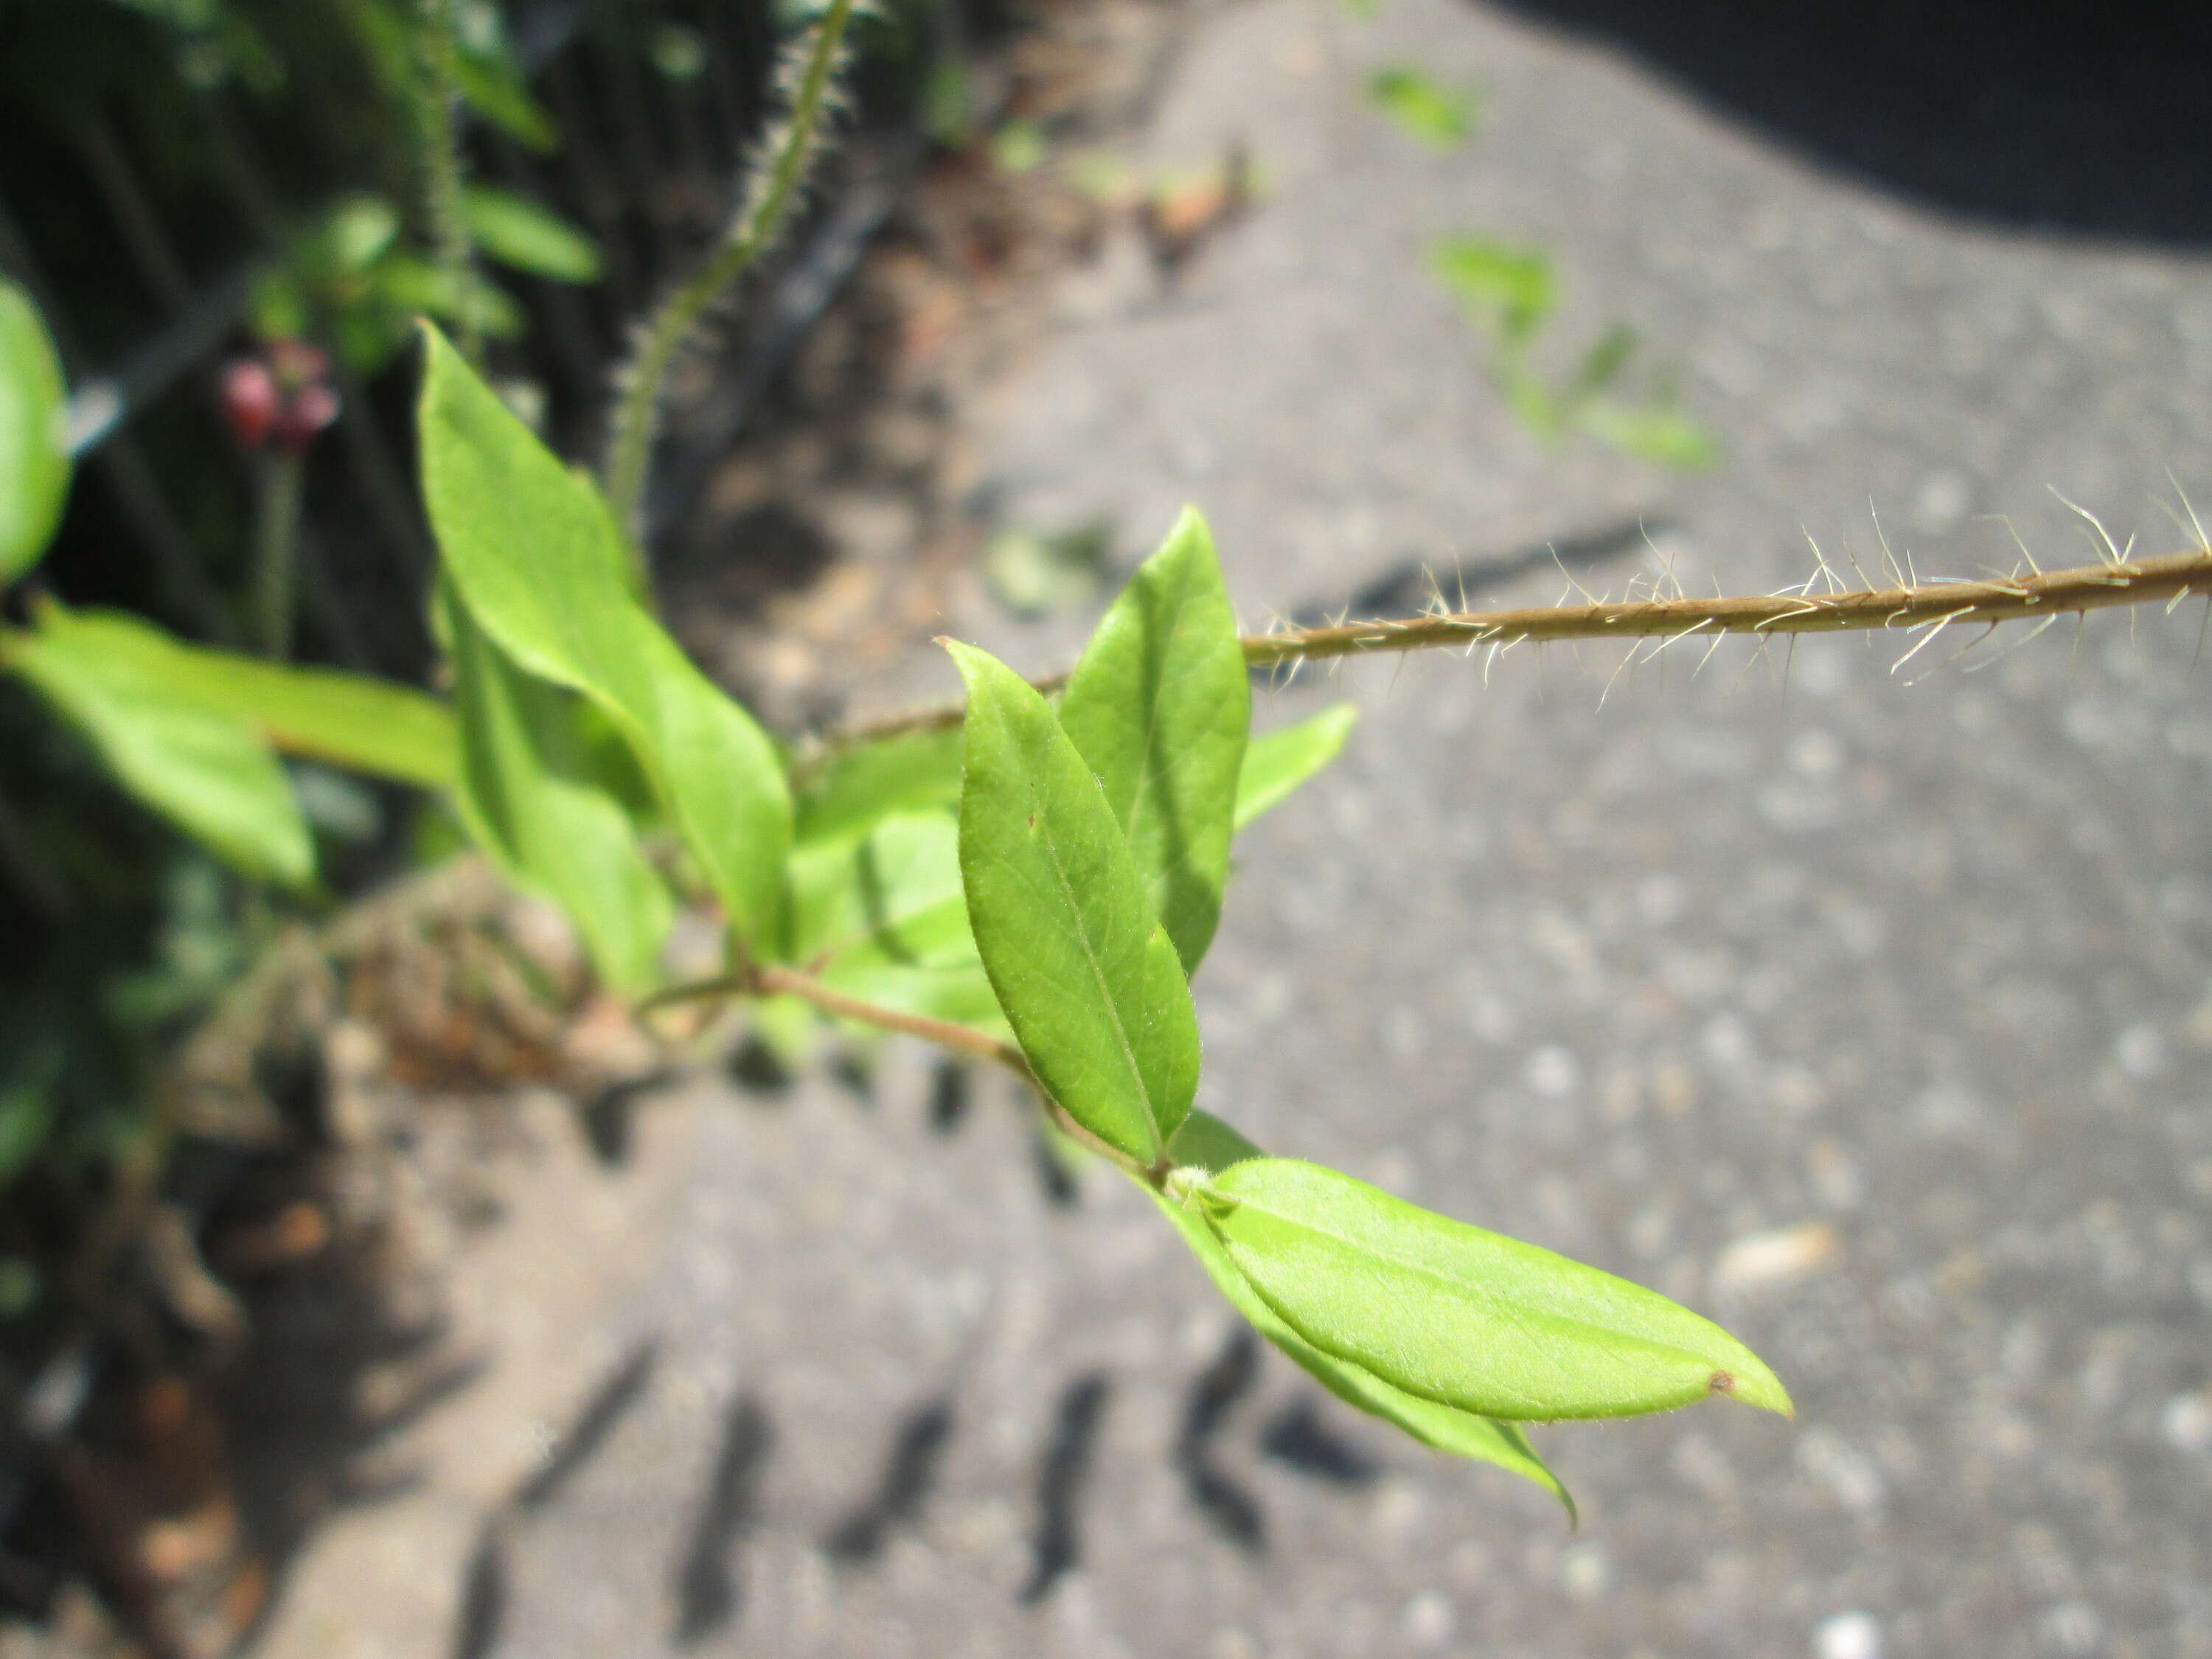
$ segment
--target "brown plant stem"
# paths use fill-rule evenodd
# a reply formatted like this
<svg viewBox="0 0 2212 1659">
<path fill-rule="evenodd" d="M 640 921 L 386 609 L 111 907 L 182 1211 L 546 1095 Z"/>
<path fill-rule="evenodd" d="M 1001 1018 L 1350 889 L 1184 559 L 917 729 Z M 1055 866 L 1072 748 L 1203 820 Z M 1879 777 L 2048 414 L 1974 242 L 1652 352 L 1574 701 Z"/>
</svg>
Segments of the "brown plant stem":
<svg viewBox="0 0 2212 1659">
<path fill-rule="evenodd" d="M 1360 622 L 1245 636 L 1241 642 L 1247 664 L 1261 668 L 1376 653 L 1535 641 L 1687 637 L 1692 635 L 1808 634 L 1928 628 L 2037 620 L 2103 608 L 2212 595 L 2212 548 L 2007 578 L 1942 581 L 1888 588 L 1721 598 L 1679 598 L 1429 615 Z M 820 751 L 960 724 L 964 706 L 954 702 L 835 729 L 815 740 Z M 1030 680 L 1048 694 L 1066 685 L 1067 674 Z"/>
<path fill-rule="evenodd" d="M 772 965 L 757 965 L 723 976 L 672 987 L 644 1000 L 635 1010 L 641 1018 L 658 1009 L 696 1000 L 735 996 L 766 997 L 784 994 L 795 996 L 830 1015 L 919 1037 L 947 1050 L 1002 1064 L 1030 1086 L 1053 1124 L 1089 1150 L 1155 1188 L 1164 1180 L 1168 1162 L 1149 1167 L 1099 1139 L 1066 1113 L 1040 1081 L 1018 1047 L 971 1027 L 874 1004 L 847 994 L 799 970 Z"/>
</svg>

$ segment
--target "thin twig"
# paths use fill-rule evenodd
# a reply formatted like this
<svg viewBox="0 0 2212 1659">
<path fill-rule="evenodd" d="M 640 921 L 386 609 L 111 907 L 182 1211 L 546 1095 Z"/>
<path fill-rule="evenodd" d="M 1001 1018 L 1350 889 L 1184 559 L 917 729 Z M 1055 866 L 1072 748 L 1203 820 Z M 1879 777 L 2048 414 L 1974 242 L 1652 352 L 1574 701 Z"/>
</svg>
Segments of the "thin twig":
<svg viewBox="0 0 2212 1659">
<path fill-rule="evenodd" d="M 1167 1163 L 1150 1168 L 1097 1137 L 1066 1113 L 1041 1082 L 1018 1047 L 972 1027 L 872 1003 L 849 995 L 796 969 L 772 965 L 748 967 L 729 975 L 669 988 L 641 1001 L 635 1012 L 641 1019 L 658 1010 L 694 1001 L 740 996 L 793 995 L 832 1016 L 917 1037 L 948 1050 L 1003 1065 L 1029 1085 L 1054 1125 L 1086 1148 L 1146 1182 L 1157 1187 L 1165 1177 Z"/>
<path fill-rule="evenodd" d="M 301 454 L 282 447 L 268 457 L 260 473 L 254 548 L 253 617 L 256 646 L 263 655 L 276 662 L 288 661 L 291 654 L 296 580 L 296 550 L 302 502 L 304 459 Z"/>
</svg>

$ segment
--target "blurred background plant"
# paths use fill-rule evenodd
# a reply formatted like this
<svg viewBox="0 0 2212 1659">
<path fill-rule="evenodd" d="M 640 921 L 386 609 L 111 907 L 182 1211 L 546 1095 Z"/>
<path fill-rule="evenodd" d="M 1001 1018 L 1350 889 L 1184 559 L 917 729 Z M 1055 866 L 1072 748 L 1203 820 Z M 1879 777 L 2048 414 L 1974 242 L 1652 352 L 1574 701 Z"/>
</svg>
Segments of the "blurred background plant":
<svg viewBox="0 0 2212 1659">
<path fill-rule="evenodd" d="M 1626 321 L 1610 322 L 1562 374 L 1536 362 L 1559 301 L 1559 279 L 1546 248 L 1464 232 L 1439 239 L 1427 252 L 1429 270 L 1462 306 L 1472 327 L 1491 347 L 1491 379 L 1518 420 L 1543 442 L 1553 446 L 1577 434 L 1595 439 L 1624 455 L 1674 471 L 1701 471 L 1717 464 L 1722 453 L 1717 437 L 1683 407 L 1674 374 L 1662 365 L 1636 374 L 1640 337 Z M 1364 85 L 1369 105 L 1414 142 L 1441 153 L 1457 151 L 1475 137 L 1482 107 L 1475 88 L 1439 82 L 1415 64 L 1390 62 L 1370 71 Z M 1372 18 L 1380 0 L 1347 0 L 1355 17 Z"/>
<path fill-rule="evenodd" d="M 439 263 L 422 203 L 422 79 L 432 10 L 396 0 L 0 0 L 0 1453 L 21 1440 L 37 1393 L 82 1401 L 85 1346 L 133 1317 L 104 1303 L 119 1208 L 167 1186 L 181 1132 L 163 1097 L 162 1067 L 274 940 L 328 920 L 344 899 L 460 844 L 438 789 L 453 768 L 451 716 L 422 687 L 439 672 L 426 606 L 430 553 L 410 474 L 411 380 L 398 362 L 419 314 L 480 331 L 507 402 L 574 454 L 601 421 L 634 319 L 713 240 L 771 104 L 778 42 L 808 20 L 807 6 L 679 0 L 648 5 L 467 0 L 452 9 L 451 71 L 465 107 L 465 230 L 485 263 L 460 276 Z M 969 26 L 936 0 L 882 6 L 863 27 L 855 122 L 860 164 L 915 165 L 932 76 Z M 789 251 L 828 302 L 860 245 L 825 206 Z M 0 1455 L 0 1541 L 20 1531 L 27 1476 Z M 759 378 L 793 343 L 788 314 L 781 332 L 738 337 L 736 356 Z M 0 1574 L 0 1597 L 35 1599 L 40 1581 Z"/>
</svg>

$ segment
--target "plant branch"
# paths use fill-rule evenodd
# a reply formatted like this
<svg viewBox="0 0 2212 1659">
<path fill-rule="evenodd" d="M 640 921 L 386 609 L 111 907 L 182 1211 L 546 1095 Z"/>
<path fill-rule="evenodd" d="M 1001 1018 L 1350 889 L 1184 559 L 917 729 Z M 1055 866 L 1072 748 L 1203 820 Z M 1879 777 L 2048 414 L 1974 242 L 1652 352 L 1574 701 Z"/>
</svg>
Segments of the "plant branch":
<svg viewBox="0 0 2212 1659">
<path fill-rule="evenodd" d="M 288 660 L 291 653 L 296 574 L 296 544 L 302 501 L 304 458 L 281 447 L 267 458 L 260 476 L 254 550 L 253 606 L 255 642 L 263 655 L 279 663 Z"/>
<path fill-rule="evenodd" d="M 2091 566 L 2013 577 L 1939 581 L 1878 589 L 1788 592 L 1771 596 L 1660 599 L 1488 611 L 1446 612 L 1248 635 L 1241 642 L 1246 662 L 1257 668 L 1376 653 L 1568 640 L 1676 638 L 1696 635 L 1808 634 L 1889 629 L 1908 632 L 1950 625 L 2039 620 L 2108 607 L 2212 596 L 2212 548 L 2138 559 L 2112 558 Z M 961 723 L 964 705 L 951 702 L 832 730 L 815 739 L 818 753 L 912 732 L 950 728 Z M 1066 684 L 1063 672 L 1030 682 L 1048 694 Z"/>
<path fill-rule="evenodd" d="M 460 148 L 460 104 L 455 65 L 455 0 L 420 0 L 422 82 L 416 100 L 419 144 L 424 172 L 424 204 L 440 268 L 445 272 L 457 307 L 456 346 L 468 362 L 481 365 L 482 341 L 471 275 L 472 252 L 463 204 L 463 164 Z"/>
<path fill-rule="evenodd" d="M 641 1018 L 656 1010 L 691 1001 L 735 996 L 794 995 L 830 1015 L 921 1038 L 947 1050 L 1002 1064 L 1030 1086 L 1053 1123 L 1084 1147 L 1156 1188 L 1165 1176 L 1167 1164 L 1151 1169 L 1098 1138 L 1067 1114 L 1042 1085 L 1018 1047 L 972 1027 L 874 1004 L 839 991 L 802 972 L 770 964 L 748 967 L 731 975 L 672 987 L 643 1000 L 635 1011 Z"/>
<path fill-rule="evenodd" d="M 665 296 L 645 328 L 624 376 L 611 426 L 604 483 L 617 521 L 635 548 L 641 543 L 643 501 L 665 381 L 678 356 L 715 300 L 746 270 L 778 234 L 819 148 L 820 131 L 854 0 L 833 0 L 799 49 L 798 77 L 784 130 L 769 146 L 774 155 L 764 174 L 756 173 L 720 246 L 701 269 Z"/>
</svg>

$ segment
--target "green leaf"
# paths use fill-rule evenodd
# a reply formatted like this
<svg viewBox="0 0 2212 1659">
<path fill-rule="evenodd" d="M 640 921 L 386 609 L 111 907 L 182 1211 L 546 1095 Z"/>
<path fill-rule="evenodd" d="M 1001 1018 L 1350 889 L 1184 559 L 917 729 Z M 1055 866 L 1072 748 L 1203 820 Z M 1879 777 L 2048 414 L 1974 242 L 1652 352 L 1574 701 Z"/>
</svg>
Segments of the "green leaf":
<svg viewBox="0 0 2212 1659">
<path fill-rule="evenodd" d="M 1437 149 L 1452 149 L 1467 142 L 1474 130 L 1479 102 L 1473 92 L 1441 86 L 1414 68 L 1395 64 L 1375 70 L 1368 82 L 1369 100 L 1412 137 Z"/>
<path fill-rule="evenodd" d="M 1472 322 L 1510 346 L 1527 343 L 1549 317 L 1556 296 L 1552 262 L 1540 250 L 1513 246 L 1487 239 L 1462 235 L 1446 238 L 1431 248 L 1428 260 L 1432 274 L 1458 298 Z"/>
<path fill-rule="evenodd" d="M 1249 716 L 1249 681 L 1218 556 L 1203 518 L 1187 507 L 1159 549 L 1141 567 L 1109 610 L 1079 660 L 1060 705 L 1059 722 L 1100 783 L 1142 875 L 1153 913 L 1173 939 L 1185 974 L 1195 970 L 1218 926 Z"/>
<path fill-rule="evenodd" d="M 531 95 L 507 40 L 496 7 L 466 7 L 460 15 L 453 70 L 458 91 L 471 110 L 529 148 L 542 153 L 556 148 L 555 125 Z M 416 94 L 421 53 L 420 27 L 410 0 L 397 6 L 387 0 L 356 0 L 340 11 L 349 22 L 380 80 L 394 100 L 404 107 Z"/>
<path fill-rule="evenodd" d="M 1719 442 L 1705 426 L 1665 401 L 1635 407 L 1601 398 L 1592 400 L 1579 414 L 1582 428 L 1622 453 L 1674 470 L 1691 471 L 1710 469 L 1722 459 Z"/>
<path fill-rule="evenodd" d="M 692 664 L 636 598 L 619 532 L 594 487 L 564 467 L 502 404 L 434 329 L 426 329 L 428 355 L 419 421 L 424 491 L 446 568 L 476 621 L 521 669 L 588 696 L 621 730 L 739 935 L 763 935 L 777 924 L 792 810 L 779 755 L 758 725 Z"/>
<path fill-rule="evenodd" d="M 388 306 L 452 321 L 467 316 L 485 335 L 499 338 L 516 337 L 524 331 L 524 314 L 511 295 L 479 272 L 471 271 L 460 276 L 410 254 L 394 252 L 377 262 L 372 276 L 380 295 Z"/>
<path fill-rule="evenodd" d="M 1238 776 L 1233 828 L 1239 835 L 1252 823 L 1274 807 L 1336 757 L 1357 719 L 1357 707 L 1347 702 L 1334 705 L 1297 724 L 1253 738 L 1248 744 Z"/>
<path fill-rule="evenodd" d="M 1200 1056 L 1194 1012 L 1174 945 L 1147 905 L 1142 878 L 1098 783 L 1041 695 L 987 653 L 948 641 L 969 692 L 959 850 L 969 913 L 980 954 L 1000 1005 L 1041 1084 L 1073 1119 L 1109 1144 L 1146 1164 L 1156 1161 L 1187 1114 L 1196 1086 Z"/>
<path fill-rule="evenodd" d="M 7 1187 L 31 1164 L 47 1144 L 56 1117 L 56 1105 L 51 1089 L 43 1083 L 25 1082 L 0 1091 L 0 1189 Z"/>
<path fill-rule="evenodd" d="M 1569 410 L 1540 375 L 1527 368 L 1519 351 L 1509 349 L 1502 354 L 1504 360 L 1495 367 L 1494 378 L 1511 411 L 1522 425 L 1547 444 L 1556 444 L 1564 439 Z"/>
<path fill-rule="evenodd" d="M 639 847 L 632 822 L 621 803 L 591 776 L 592 757 L 577 716 L 586 711 L 574 694 L 522 672 L 488 639 L 444 583 L 438 591 L 464 738 L 462 786 L 453 798 L 471 836 L 512 880 L 552 900 L 573 920 L 602 981 L 625 997 L 643 994 L 659 981 L 659 953 L 673 921 L 674 905 L 666 886 Z"/>
<path fill-rule="evenodd" d="M 1638 338 L 1633 328 L 1626 323 L 1613 322 L 1586 352 L 1560 397 L 1562 406 L 1578 414 L 1594 398 L 1618 381 L 1636 349 Z"/>
<path fill-rule="evenodd" d="M 793 955 L 830 988 L 883 1006 L 960 1023 L 1000 1036 L 1007 1029 L 975 945 L 963 889 L 957 820 L 948 812 L 892 813 L 860 843 L 799 848 L 792 858 Z"/>
<path fill-rule="evenodd" d="M 295 235 L 286 247 L 283 268 L 296 279 L 326 284 L 365 272 L 392 248 L 400 228 L 400 216 L 389 200 L 372 193 L 356 193 L 340 199 L 315 223 Z"/>
<path fill-rule="evenodd" d="M 976 960 L 963 896 L 957 821 L 950 812 L 891 814 L 860 843 L 799 848 L 791 858 L 791 955 L 795 960 L 826 965 L 863 945 L 874 945 L 888 962 L 935 960 L 949 953 Z"/>
<path fill-rule="evenodd" d="M 104 610 L 63 611 L 54 607 L 45 618 L 45 631 L 68 635 L 80 653 L 105 659 L 169 698 L 246 722 L 277 749 L 422 787 L 447 788 L 459 778 L 459 748 L 453 712 L 437 700 L 400 684 L 330 670 L 291 666 L 187 643 L 130 613 Z"/>
<path fill-rule="evenodd" d="M 1526 1478 L 1554 1493 L 1574 1517 L 1575 1504 L 1566 1488 L 1547 1468 L 1517 1425 L 1500 1422 L 1410 1395 L 1352 1362 L 1324 1352 L 1292 1330 L 1258 1294 L 1232 1264 L 1220 1241 L 1196 1211 L 1153 1191 L 1152 1196 L 1222 1292 L 1262 1335 L 1346 1403 L 1390 1422 L 1432 1449 L 1489 1462 Z M 1219 1172 L 1265 1154 L 1229 1125 L 1203 1111 L 1193 1110 L 1176 1139 L 1172 1151 L 1178 1163 Z"/>
<path fill-rule="evenodd" d="M 892 812 L 927 806 L 957 805 L 960 790 L 962 738 L 957 726 L 940 730 L 913 732 L 839 750 L 800 787 L 795 800 L 795 844 L 805 847 L 848 841 L 867 834 L 878 822 Z"/>
<path fill-rule="evenodd" d="M 65 387 L 58 357 L 35 305 L 21 288 L 0 276 L 0 586 L 16 578 L 35 564 L 55 533 L 67 492 L 71 466 L 63 447 L 62 423 Z"/>
<path fill-rule="evenodd" d="M 471 235 L 488 257 L 514 268 L 553 282 L 588 284 L 600 279 L 602 258 L 595 240 L 561 216 L 510 191 L 472 184 L 464 190 L 463 216 Z"/>
<path fill-rule="evenodd" d="M 1110 527 L 1097 522 L 1083 522 L 1056 533 L 1043 533 L 1014 525 L 994 533 L 984 553 L 981 572 L 985 588 L 995 602 L 1016 617 L 1036 617 L 1088 607 L 1104 587 L 1107 573 L 1105 564 L 1111 548 Z"/>
<path fill-rule="evenodd" d="M 526 147 L 539 153 L 550 153 L 558 146 L 555 124 L 529 91 L 521 70 L 505 40 L 503 30 L 495 27 L 487 31 L 462 31 L 453 66 L 455 83 L 464 102 L 477 114 Z M 497 25 L 499 15 L 495 8 L 486 7 L 474 15 Z"/>
<path fill-rule="evenodd" d="M 1323 1352 L 1351 1360 L 1413 1395 L 1509 1421 L 1611 1417 L 1669 1409 L 1719 1393 L 1788 1415 L 1789 1397 L 1767 1366 L 1723 1330 L 1654 1292 L 1540 1249 L 1430 1212 L 1335 1171 L 1301 1161 L 1262 1159 L 1237 1164 L 1199 1188 L 1198 1200 L 1232 1263 L 1285 1322 Z"/>
<path fill-rule="evenodd" d="M 313 878 L 314 863 L 311 835 L 284 773 L 260 733 L 242 718 L 184 702 L 140 660 L 100 648 L 99 631 L 75 628 L 68 613 L 50 605 L 35 630 L 6 635 L 4 660 L 30 683 L 47 703 L 88 740 L 122 787 L 248 876 L 303 887 Z"/>
</svg>

